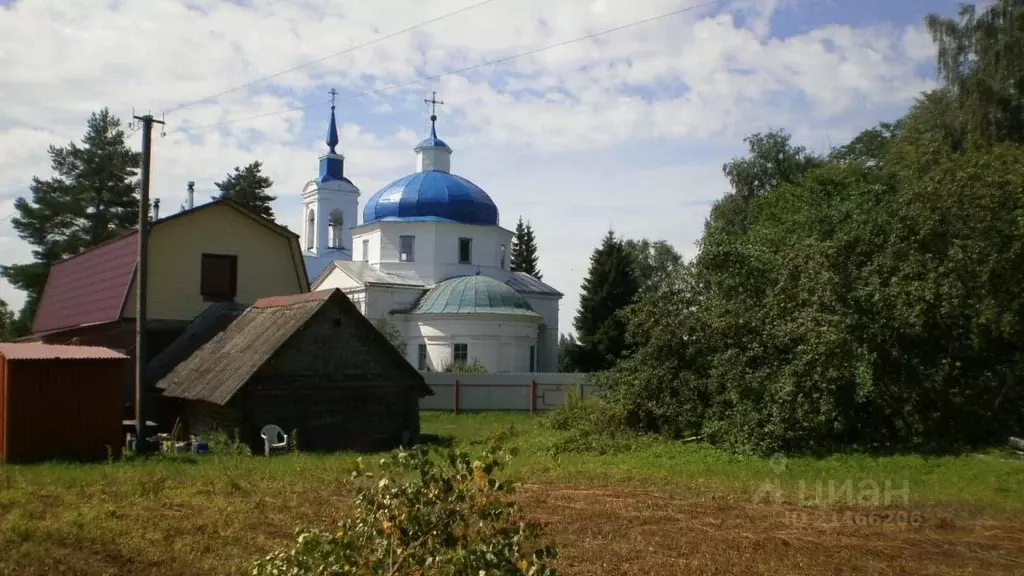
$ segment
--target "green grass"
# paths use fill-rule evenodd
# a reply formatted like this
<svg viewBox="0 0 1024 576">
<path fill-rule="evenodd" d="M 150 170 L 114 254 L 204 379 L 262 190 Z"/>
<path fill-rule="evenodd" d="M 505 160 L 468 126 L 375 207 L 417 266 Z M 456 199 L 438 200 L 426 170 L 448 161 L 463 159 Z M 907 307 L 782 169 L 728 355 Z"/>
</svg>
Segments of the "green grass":
<svg viewBox="0 0 1024 576">
<path fill-rule="evenodd" d="M 301 526 L 329 526 L 337 523 L 349 504 L 353 489 L 346 482 L 358 456 L 350 454 L 319 455 L 303 454 L 266 458 L 214 453 L 199 457 L 154 457 L 85 465 L 53 463 L 0 468 L 0 574 L 233 574 L 253 559 L 293 539 L 294 530 Z M 464 414 L 424 413 L 422 432 L 451 438 L 471 449 L 480 448 L 488 435 L 513 425 L 520 454 L 507 474 L 529 485 L 549 483 L 619 485 L 749 503 L 762 482 L 778 478 L 786 501 L 796 500 L 801 479 L 813 489 L 819 479 L 827 496 L 829 479 L 839 486 L 849 479 L 857 496 L 857 483 L 869 479 L 883 488 L 886 479 L 899 488 L 905 479 L 909 486 L 911 508 L 938 506 L 945 513 L 1017 517 L 1024 507 L 1024 461 L 1012 460 L 997 452 L 955 457 L 839 455 L 824 459 L 792 458 L 778 474 L 765 459 L 731 455 L 703 445 L 641 440 L 630 451 L 599 456 L 572 454 L 555 459 L 545 449 L 562 434 L 543 426 L 543 417 L 508 413 Z"/>
<path fill-rule="evenodd" d="M 422 425 L 424 432 L 452 436 L 459 442 L 471 444 L 504 427 L 515 426 L 521 455 L 510 471 L 518 479 L 526 481 L 637 483 L 662 489 L 674 488 L 753 498 L 765 483 L 777 480 L 783 500 L 789 502 L 809 501 L 828 502 L 832 493 L 845 505 L 848 493 L 842 490 L 849 483 L 854 501 L 863 496 L 865 505 L 885 505 L 886 481 L 893 491 L 890 503 L 895 506 L 903 505 L 904 497 L 897 492 L 906 487 L 909 506 L 934 505 L 980 507 L 993 511 L 1024 510 L 1024 460 L 1012 459 L 1008 453 L 998 450 L 955 456 L 841 454 L 823 458 L 803 457 L 786 458 L 783 465 L 763 458 L 727 453 L 701 443 L 688 444 L 651 439 L 638 441 L 630 451 L 601 455 L 568 454 L 555 459 L 547 453 L 546 447 L 559 433 L 542 426 L 543 416 L 509 413 L 464 414 L 424 413 Z M 878 498 L 872 498 L 872 486 L 878 486 Z"/>
</svg>

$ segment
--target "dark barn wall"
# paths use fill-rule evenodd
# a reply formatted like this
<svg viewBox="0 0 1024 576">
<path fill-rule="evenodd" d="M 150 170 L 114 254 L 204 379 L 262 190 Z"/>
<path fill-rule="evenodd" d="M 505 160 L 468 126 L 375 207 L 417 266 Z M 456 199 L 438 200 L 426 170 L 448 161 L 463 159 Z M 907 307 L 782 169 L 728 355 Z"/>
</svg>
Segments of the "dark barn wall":
<svg viewBox="0 0 1024 576">
<path fill-rule="evenodd" d="M 74 344 L 105 347 L 120 351 L 129 356 L 129 363 L 124 378 L 124 394 L 125 404 L 123 414 L 124 419 L 133 419 L 136 325 L 134 320 L 128 320 L 96 325 L 68 330 L 40 337 L 40 341 L 51 344 Z M 155 326 L 147 330 L 147 360 L 150 360 L 169 346 L 187 328 L 188 322 L 165 321 L 154 321 Z M 166 423 L 170 415 L 159 394 L 154 391 L 149 396 L 152 400 L 148 413 L 147 420 L 156 420 L 161 430 L 168 429 L 174 422 Z"/>
<path fill-rule="evenodd" d="M 278 424 L 289 434 L 298 429 L 299 448 L 307 450 L 385 450 L 415 440 L 419 431 L 418 395 L 414 380 L 392 364 L 392 357 L 375 346 L 377 342 L 341 313 L 334 304 L 328 303 L 250 380 L 243 392 L 245 417 L 250 426 L 246 433 L 263 449 L 259 431 L 266 424 Z"/>
</svg>

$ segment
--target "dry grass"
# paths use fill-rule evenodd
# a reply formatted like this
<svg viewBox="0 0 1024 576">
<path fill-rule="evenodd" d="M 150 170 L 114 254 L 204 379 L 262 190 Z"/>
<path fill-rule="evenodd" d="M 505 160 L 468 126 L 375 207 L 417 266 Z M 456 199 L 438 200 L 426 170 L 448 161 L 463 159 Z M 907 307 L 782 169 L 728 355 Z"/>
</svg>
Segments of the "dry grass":
<svg viewBox="0 0 1024 576">
<path fill-rule="evenodd" d="M 526 416 L 461 416 L 426 416 L 424 430 L 449 434 L 471 445 L 497 426 L 515 422 L 520 428 L 520 445 L 525 449 L 512 474 L 527 483 L 518 493 L 528 514 L 544 523 L 561 552 L 560 567 L 568 574 L 664 575 L 701 574 L 1024 574 L 1024 469 L 1020 463 L 975 456 L 942 458 L 845 456 L 816 461 L 794 460 L 780 477 L 790 488 L 797 479 L 862 478 L 910 479 L 913 499 L 904 512 L 921 514 L 922 524 L 897 523 L 896 508 L 836 509 L 819 518 L 812 509 L 752 500 L 752 490 L 766 475 L 766 463 L 698 448 L 654 445 L 629 454 L 551 460 L 541 448 L 549 433 Z M 354 457 L 301 455 L 268 459 L 210 455 L 196 460 L 157 459 L 93 465 L 0 466 L 0 574 L 160 575 L 168 576 L 240 574 L 252 559 L 291 542 L 298 526 L 331 526 L 345 513 L 351 493 L 345 482 Z M 797 512 L 807 512 L 803 522 L 795 521 Z M 876 525 L 856 523 L 874 517 Z"/>
<path fill-rule="evenodd" d="M 560 567 L 571 575 L 626 574 L 674 575 L 683 574 L 872 574 L 1024 574 L 1024 525 L 1019 521 L 953 520 L 940 510 L 928 510 L 919 526 L 894 522 L 884 524 L 886 516 L 870 509 L 845 509 L 819 513 L 791 506 L 752 504 L 748 499 L 667 494 L 618 486 L 584 487 L 568 484 L 532 485 L 521 491 L 521 498 L 533 517 L 547 524 L 550 535 L 561 544 Z M 856 525 L 857 519 L 869 520 L 874 517 L 878 525 Z M 803 522 L 795 521 L 794 514 L 806 515 Z"/>
</svg>

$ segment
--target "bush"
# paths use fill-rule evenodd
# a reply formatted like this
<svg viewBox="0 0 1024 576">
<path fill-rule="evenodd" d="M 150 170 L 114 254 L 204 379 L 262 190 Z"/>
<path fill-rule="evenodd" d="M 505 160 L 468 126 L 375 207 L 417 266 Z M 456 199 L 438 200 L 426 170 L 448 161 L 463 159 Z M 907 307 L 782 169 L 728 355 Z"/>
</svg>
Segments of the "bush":
<svg viewBox="0 0 1024 576">
<path fill-rule="evenodd" d="M 473 359 L 473 361 L 469 363 L 449 363 L 442 368 L 441 372 L 450 373 L 487 373 L 488 371 L 487 367 L 477 359 Z"/>
<path fill-rule="evenodd" d="M 636 433 L 628 429 L 624 418 L 616 406 L 598 398 L 581 398 L 577 393 L 570 393 L 564 403 L 550 413 L 545 421 L 547 426 L 560 432 L 545 448 L 549 454 L 556 457 L 568 453 L 603 454 L 627 451 L 636 447 L 639 437 Z"/>
<path fill-rule="evenodd" d="M 255 562 L 250 573 L 254 576 L 347 575 L 392 575 L 445 576 L 486 574 L 548 576 L 558 574 L 549 564 L 556 557 L 556 548 L 549 546 L 528 550 L 540 537 L 539 527 L 523 520 L 517 505 L 505 496 L 513 489 L 498 480 L 492 475 L 507 464 L 512 454 L 498 443 L 493 444 L 476 460 L 460 450 L 447 449 L 436 453 L 424 447 L 397 451 L 380 461 L 380 471 L 373 475 L 361 466 L 351 474 L 355 480 L 373 478 L 378 480 L 359 492 L 355 500 L 355 513 L 341 522 L 336 531 L 302 530 L 292 550 L 272 554 Z"/>
</svg>

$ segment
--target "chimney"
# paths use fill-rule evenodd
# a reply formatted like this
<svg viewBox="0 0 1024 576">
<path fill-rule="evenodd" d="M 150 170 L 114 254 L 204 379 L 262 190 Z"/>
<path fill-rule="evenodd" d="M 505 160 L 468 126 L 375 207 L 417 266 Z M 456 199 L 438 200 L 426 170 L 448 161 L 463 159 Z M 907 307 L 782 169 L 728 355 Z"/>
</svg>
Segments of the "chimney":
<svg viewBox="0 0 1024 576">
<path fill-rule="evenodd" d="M 194 206 L 194 191 L 195 181 L 187 181 L 187 192 L 186 209 L 192 209 Z"/>
<path fill-rule="evenodd" d="M 153 205 L 153 220 L 155 221 L 159 219 L 159 210 L 160 202 L 159 198 L 158 198 L 154 200 Z"/>
</svg>

